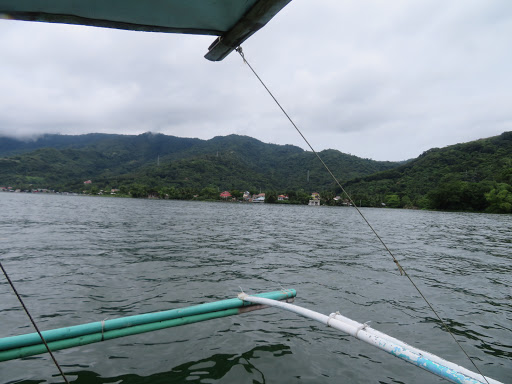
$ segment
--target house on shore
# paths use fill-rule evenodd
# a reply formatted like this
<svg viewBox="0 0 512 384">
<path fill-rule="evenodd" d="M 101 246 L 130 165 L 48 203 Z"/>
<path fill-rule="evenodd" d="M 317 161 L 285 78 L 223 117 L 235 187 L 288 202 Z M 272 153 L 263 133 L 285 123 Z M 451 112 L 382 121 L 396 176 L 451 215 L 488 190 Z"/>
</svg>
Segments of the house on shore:
<svg viewBox="0 0 512 384">
<path fill-rule="evenodd" d="M 265 201 L 265 193 L 259 193 L 261 194 L 256 194 L 252 196 L 252 202 L 255 203 L 264 203 Z"/>
<path fill-rule="evenodd" d="M 320 206 L 320 194 L 317 192 L 313 192 L 311 195 L 312 199 L 310 199 L 308 205 L 311 206 Z"/>
<path fill-rule="evenodd" d="M 220 197 L 224 199 L 224 200 L 228 200 L 227 199 L 232 197 L 232 196 L 229 191 L 225 191 L 221 193 L 220 192 Z"/>
</svg>

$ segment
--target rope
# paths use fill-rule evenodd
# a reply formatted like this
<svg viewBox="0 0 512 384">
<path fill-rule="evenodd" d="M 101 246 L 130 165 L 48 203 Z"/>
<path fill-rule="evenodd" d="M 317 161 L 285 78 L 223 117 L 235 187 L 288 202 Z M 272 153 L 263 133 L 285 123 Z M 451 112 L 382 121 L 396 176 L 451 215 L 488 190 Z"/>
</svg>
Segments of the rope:
<svg viewBox="0 0 512 384">
<path fill-rule="evenodd" d="M 275 97 L 246 59 L 241 46 L 240 46 L 235 49 L 240 55 L 244 61 L 278 106 L 296 130 L 330 175 L 335 182 L 341 189 L 356 210 L 392 258 L 398 269 L 401 276 L 406 276 L 407 278 L 441 323 L 478 372 L 483 377 L 487 384 L 490 384 L 475 363 L 455 337 L 446 323 L 442 319 L 414 282 L 407 272 L 406 272 L 397 259 L 358 207 L 332 172 L 312 146 L 294 122 Z"/>
<path fill-rule="evenodd" d="M 359 339 L 358 334 L 361 330 L 366 330 L 366 329 L 369 325 L 367 324 L 371 322 L 372 321 L 368 321 L 362 324 L 362 325 L 358 327 L 355 333 L 355 337 Z"/>
<path fill-rule="evenodd" d="M 66 384 L 70 384 L 66 377 L 64 373 L 53 354 L 50 349 L 46 341 L 42 335 L 39 329 L 28 310 L 24 303 L 22 299 L 8 275 L 1 262 L 0 263 L 0 267 L 7 280 L 17 297 L 19 301 L 30 320 L 32 324 L 36 330 L 45 346 L 52 359 L 54 363 L 58 369 Z"/>
<path fill-rule="evenodd" d="M 274 100 L 281 110 L 285 115 L 308 146 L 322 164 L 327 171 L 346 196 L 375 235 L 379 240 L 384 247 L 391 256 L 397 267 L 401 275 L 404 275 L 404 271 L 400 264 L 391 251 L 384 242 L 373 227 L 362 213 L 350 196 L 332 172 L 312 146 L 294 122 L 268 88 L 252 67 L 246 60 L 241 47 L 236 48 L 236 50 L 241 56 L 245 64 L 247 64 L 253 73 Z"/>
<path fill-rule="evenodd" d="M 104 341 L 104 335 L 105 321 L 108 319 L 105 319 L 101 321 L 101 341 Z"/>
</svg>

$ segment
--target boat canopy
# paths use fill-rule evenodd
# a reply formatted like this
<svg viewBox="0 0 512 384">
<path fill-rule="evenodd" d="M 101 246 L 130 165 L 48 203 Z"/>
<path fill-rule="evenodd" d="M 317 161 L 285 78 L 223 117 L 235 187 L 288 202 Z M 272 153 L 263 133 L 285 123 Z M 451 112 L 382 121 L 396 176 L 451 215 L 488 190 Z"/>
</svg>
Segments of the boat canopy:
<svg viewBox="0 0 512 384">
<path fill-rule="evenodd" d="M 152 32 L 177 33 L 219 36 L 208 48 L 205 58 L 212 61 L 219 61 L 223 59 L 239 45 L 267 23 L 292 0 L 154 0 L 150 1 L 132 0 L 0 0 L 0 17 L 9 19 L 44 22 L 74 24 L 99 27 Z"/>
</svg>

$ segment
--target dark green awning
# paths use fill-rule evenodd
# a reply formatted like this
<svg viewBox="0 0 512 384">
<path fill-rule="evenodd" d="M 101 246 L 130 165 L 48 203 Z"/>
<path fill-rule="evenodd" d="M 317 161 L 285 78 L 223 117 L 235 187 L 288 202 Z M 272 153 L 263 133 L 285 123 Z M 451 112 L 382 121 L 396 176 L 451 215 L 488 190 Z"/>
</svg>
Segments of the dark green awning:
<svg viewBox="0 0 512 384">
<path fill-rule="evenodd" d="M 91 26 L 153 32 L 197 34 L 219 36 L 209 48 L 209 52 L 204 56 L 209 60 L 218 61 L 227 56 L 230 52 L 267 23 L 292 0 L 128 0 L 0 0 L 0 15 L 4 18 L 29 21 L 75 24 Z"/>
</svg>

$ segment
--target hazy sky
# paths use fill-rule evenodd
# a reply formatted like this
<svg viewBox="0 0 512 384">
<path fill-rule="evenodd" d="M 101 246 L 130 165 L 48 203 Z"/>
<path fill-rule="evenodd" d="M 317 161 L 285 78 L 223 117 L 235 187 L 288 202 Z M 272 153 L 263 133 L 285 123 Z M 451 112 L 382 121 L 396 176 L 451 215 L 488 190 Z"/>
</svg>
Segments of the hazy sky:
<svg viewBox="0 0 512 384">
<path fill-rule="evenodd" d="M 243 44 L 246 57 L 317 150 L 332 148 L 361 157 L 379 160 L 402 160 L 418 156 L 425 150 L 496 135 L 512 129 L 512 0 L 396 0 L 390 1 L 352 0 L 293 0 L 265 27 Z M 265 142 L 306 146 L 236 52 L 222 62 L 212 63 L 202 57 L 215 37 L 133 32 L 88 27 L 0 20 L 0 135 L 23 136 L 46 133 L 79 134 L 93 132 L 137 134 L 149 131 L 184 137 L 210 138 L 234 133 L 254 137 Z"/>
</svg>

